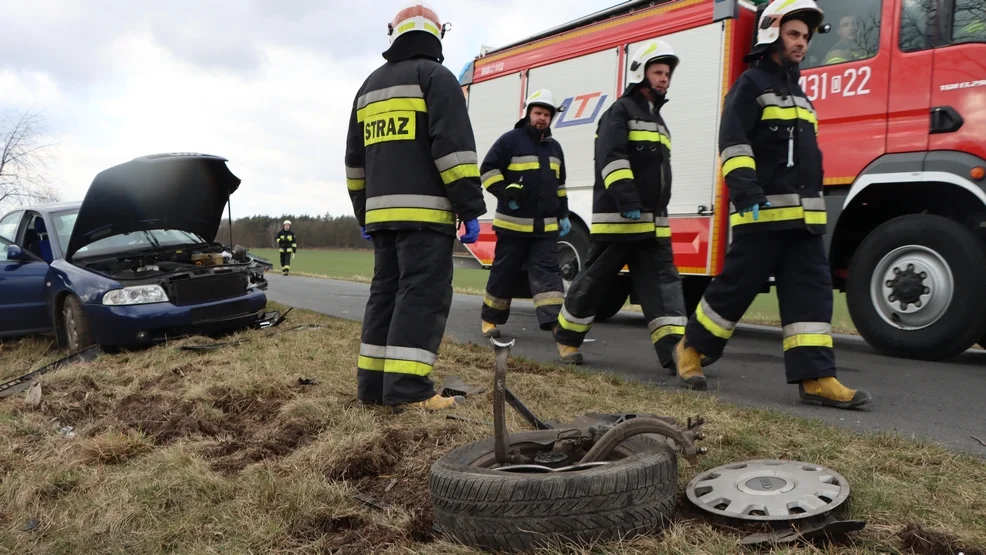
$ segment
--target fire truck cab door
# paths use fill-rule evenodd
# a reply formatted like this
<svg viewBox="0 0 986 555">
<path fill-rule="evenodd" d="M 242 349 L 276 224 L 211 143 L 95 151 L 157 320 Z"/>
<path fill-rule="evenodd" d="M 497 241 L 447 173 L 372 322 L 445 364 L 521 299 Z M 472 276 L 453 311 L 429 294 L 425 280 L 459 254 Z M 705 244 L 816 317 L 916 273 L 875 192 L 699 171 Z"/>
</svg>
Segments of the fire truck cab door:
<svg viewBox="0 0 986 555">
<path fill-rule="evenodd" d="M 936 34 L 935 15 L 938 0 L 892 0 L 887 4 L 895 4 L 892 31 L 894 39 L 890 45 L 893 56 L 891 67 L 891 87 L 889 99 L 888 153 L 925 152 L 929 145 L 929 112 L 931 105 L 933 66 L 935 52 L 933 48 Z"/>
</svg>

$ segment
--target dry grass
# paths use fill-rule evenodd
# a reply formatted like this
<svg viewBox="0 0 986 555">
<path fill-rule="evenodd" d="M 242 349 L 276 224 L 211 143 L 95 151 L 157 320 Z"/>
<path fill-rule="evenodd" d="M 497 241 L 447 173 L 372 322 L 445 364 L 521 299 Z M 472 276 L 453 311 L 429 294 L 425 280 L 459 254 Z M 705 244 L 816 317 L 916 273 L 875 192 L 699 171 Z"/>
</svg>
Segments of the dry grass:
<svg viewBox="0 0 986 555">
<path fill-rule="evenodd" d="M 359 325 L 295 310 L 276 332 L 255 331 L 238 334 L 245 343 L 204 353 L 180 351 L 178 346 L 210 341 L 195 337 L 140 352 L 101 356 L 97 361 L 66 368 L 43 379 L 43 407 L 32 411 L 21 395 L 0 400 L 0 553 L 418 553 L 431 554 L 474 553 L 434 536 L 426 476 L 431 462 L 454 446 L 491 435 L 485 424 L 446 420 L 445 415 L 365 409 L 355 402 L 354 360 L 359 340 Z M 737 409 L 705 395 L 664 391 L 606 376 L 515 360 L 507 384 L 543 419 L 567 420 L 587 412 L 654 412 L 682 418 L 702 413 L 707 419 L 709 454 L 696 469 L 681 461 L 681 488 L 698 471 L 727 462 L 755 458 L 794 458 L 831 466 L 849 478 L 853 492 L 848 514 L 869 521 L 847 546 L 793 546 L 787 553 L 841 552 L 975 553 L 986 544 L 986 468 L 983 461 L 896 437 L 860 435 L 771 412 Z M 596 548 L 598 553 L 737 553 L 736 541 L 747 532 L 705 518 L 690 507 L 682 492 L 678 521 L 662 536 Z M 434 376 L 437 382 L 452 375 L 490 387 L 493 359 L 488 347 L 446 344 Z M 49 340 L 37 339 L 3 344 L 4 375 L 19 375 L 41 358 Z M 456 413 L 465 418 L 491 420 L 491 394 L 484 393 Z M 389 511 L 376 510 L 350 497 L 358 491 L 394 505 Z M 302 323 L 322 323 L 323 329 L 288 331 Z M 510 430 L 523 430 L 527 426 L 511 411 Z M 58 433 L 62 426 L 74 426 L 75 438 Z M 299 385 L 298 377 L 316 378 L 318 385 Z M 34 518 L 39 525 L 29 532 L 21 529 Z"/>
</svg>

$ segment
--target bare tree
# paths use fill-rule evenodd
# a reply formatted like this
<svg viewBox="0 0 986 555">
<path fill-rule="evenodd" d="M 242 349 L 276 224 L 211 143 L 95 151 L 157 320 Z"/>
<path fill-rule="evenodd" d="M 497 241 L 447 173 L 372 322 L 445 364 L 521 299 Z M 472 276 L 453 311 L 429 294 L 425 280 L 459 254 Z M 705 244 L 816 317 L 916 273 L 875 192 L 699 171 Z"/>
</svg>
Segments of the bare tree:
<svg viewBox="0 0 986 555">
<path fill-rule="evenodd" d="M 13 203 L 20 205 L 30 202 L 53 202 L 59 199 L 58 191 L 48 182 L 46 175 L 49 161 L 47 150 L 56 143 L 45 142 L 45 121 L 42 114 L 29 110 L 18 115 L 11 112 L 4 113 L 0 118 L 0 196 L 0 204 Z"/>
</svg>

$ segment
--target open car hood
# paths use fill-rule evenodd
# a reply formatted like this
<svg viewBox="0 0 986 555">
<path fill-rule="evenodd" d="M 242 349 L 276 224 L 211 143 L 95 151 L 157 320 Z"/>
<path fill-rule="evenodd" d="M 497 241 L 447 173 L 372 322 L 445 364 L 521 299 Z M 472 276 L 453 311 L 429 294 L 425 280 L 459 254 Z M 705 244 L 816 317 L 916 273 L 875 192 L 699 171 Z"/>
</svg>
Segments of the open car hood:
<svg viewBox="0 0 986 555">
<path fill-rule="evenodd" d="M 114 235 L 154 229 L 174 229 L 196 234 L 211 242 L 215 238 L 229 197 L 239 186 L 241 181 L 229 170 L 223 157 L 191 153 L 170 153 L 144 156 L 102 171 L 94 178 L 81 205 L 65 254 L 66 259 L 71 259 L 78 250 L 98 240 Z"/>
</svg>

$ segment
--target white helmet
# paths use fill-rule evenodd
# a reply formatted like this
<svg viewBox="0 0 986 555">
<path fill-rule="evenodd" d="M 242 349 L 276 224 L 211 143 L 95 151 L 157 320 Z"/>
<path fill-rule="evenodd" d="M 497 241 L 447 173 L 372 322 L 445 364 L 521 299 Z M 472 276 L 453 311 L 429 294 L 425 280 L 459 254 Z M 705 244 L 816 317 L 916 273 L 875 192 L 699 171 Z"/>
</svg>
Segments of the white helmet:
<svg viewBox="0 0 986 555">
<path fill-rule="evenodd" d="M 391 43 L 404 34 L 417 31 L 428 32 L 440 40 L 444 38 L 444 34 L 451 28 L 451 23 L 442 24 L 436 12 L 423 3 L 411 3 L 399 11 L 388 25 L 388 34 Z"/>
<path fill-rule="evenodd" d="M 533 106 L 541 106 L 550 110 L 553 116 L 564 109 L 555 105 L 552 92 L 547 89 L 540 89 L 531 94 L 525 101 L 525 113 L 529 113 L 530 108 Z"/>
<path fill-rule="evenodd" d="M 773 0 L 762 13 L 757 30 L 757 41 L 755 47 L 762 47 L 772 44 L 780 38 L 780 29 L 783 22 L 792 19 L 794 15 L 799 15 L 798 19 L 803 18 L 809 29 L 809 40 L 821 25 L 825 16 L 814 0 Z"/>
<path fill-rule="evenodd" d="M 670 45 L 664 41 L 655 39 L 647 42 L 638 48 L 631 59 L 630 68 L 630 76 L 628 82 L 628 86 L 632 86 L 644 82 L 645 78 L 645 69 L 650 62 L 661 61 L 668 64 L 672 75 L 679 62 L 679 58 L 674 53 Z"/>
<path fill-rule="evenodd" d="M 291 225 L 291 221 L 289 220 L 285 220 L 282 225 Z"/>
</svg>

